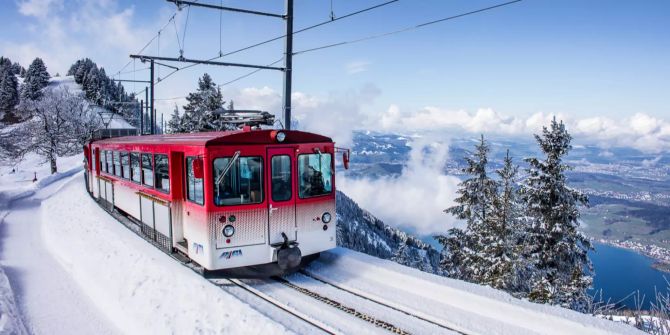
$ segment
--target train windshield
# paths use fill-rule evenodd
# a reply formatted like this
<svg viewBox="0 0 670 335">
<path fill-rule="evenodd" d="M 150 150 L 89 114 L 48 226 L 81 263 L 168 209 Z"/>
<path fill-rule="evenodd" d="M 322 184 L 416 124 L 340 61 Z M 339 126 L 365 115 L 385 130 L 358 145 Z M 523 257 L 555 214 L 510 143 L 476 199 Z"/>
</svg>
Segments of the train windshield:
<svg viewBox="0 0 670 335">
<path fill-rule="evenodd" d="M 232 157 L 216 158 L 213 164 L 214 201 L 217 206 L 230 205 L 252 204 L 261 203 L 263 200 L 262 157 L 240 157 L 234 160 L 225 175 L 221 176 L 231 162 Z"/>
<path fill-rule="evenodd" d="M 299 194 L 300 198 L 306 198 L 324 195 L 331 193 L 332 189 L 332 170 L 331 166 L 332 158 L 331 154 L 327 153 L 317 153 L 315 154 L 304 154 L 298 156 L 299 178 Z"/>
</svg>

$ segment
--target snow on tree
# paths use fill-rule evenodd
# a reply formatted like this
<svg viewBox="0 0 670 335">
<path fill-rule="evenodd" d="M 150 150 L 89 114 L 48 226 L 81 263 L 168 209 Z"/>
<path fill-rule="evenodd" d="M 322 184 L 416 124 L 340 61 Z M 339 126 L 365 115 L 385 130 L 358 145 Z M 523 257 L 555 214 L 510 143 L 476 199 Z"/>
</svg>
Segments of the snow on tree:
<svg viewBox="0 0 670 335">
<path fill-rule="evenodd" d="M 9 134 L 11 142 L 21 145 L 13 151 L 13 157 L 20 157 L 29 152 L 33 152 L 43 157 L 51 166 L 51 174 L 57 172 L 57 157 L 74 154 L 80 151 L 82 143 L 90 138 L 94 130 L 100 127 L 99 119 L 88 110 L 88 104 L 82 96 L 71 93 L 67 88 L 48 88 L 43 91 L 43 96 L 38 100 L 28 100 L 24 106 L 30 111 L 32 117 L 13 129 Z"/>
<path fill-rule="evenodd" d="M 183 106 L 184 114 L 181 119 L 182 123 L 180 128 L 182 132 L 219 131 L 219 130 L 236 129 L 221 121 L 216 111 L 223 109 L 224 101 L 220 90 L 209 75 L 206 72 L 198 81 L 198 87 L 196 92 L 191 93 L 186 97 L 187 105 Z"/>
<path fill-rule="evenodd" d="M 2 121 L 8 123 L 14 123 L 20 120 L 19 116 L 17 115 L 15 107 L 19 104 L 20 95 L 18 81 L 15 75 L 10 68 L 0 64 L 0 114 L 2 114 Z"/>
<path fill-rule="evenodd" d="M 460 195 L 455 200 L 456 204 L 444 211 L 466 222 L 466 229 L 454 228 L 450 229 L 448 236 L 436 236 L 436 238 L 444 247 L 442 266 L 449 272 L 451 277 L 479 283 L 484 281 L 492 264 L 491 255 L 486 255 L 483 247 L 487 240 L 486 236 L 491 235 L 493 205 L 497 186 L 495 181 L 488 176 L 486 170 L 488 162 L 488 154 L 490 149 L 482 134 L 480 142 L 475 146 L 475 152 L 466 158 L 467 166 L 462 171 L 471 177 L 459 183 L 460 189 L 456 192 Z"/>
<path fill-rule="evenodd" d="M 525 296 L 528 291 L 525 280 L 528 275 L 528 264 L 523 256 L 526 245 L 527 220 L 519 199 L 517 183 L 518 166 L 514 165 L 508 149 L 501 169 L 496 170 L 498 187 L 489 219 L 490 227 L 481 238 L 483 253 L 488 259 L 490 266 L 484 273 L 481 283 L 499 289 L 509 292 L 516 296 Z"/>
<path fill-rule="evenodd" d="M 38 100 L 42 95 L 42 91 L 49 83 L 50 76 L 44 63 L 41 58 L 38 57 L 32 62 L 27 71 L 23 83 L 21 95 L 23 99 L 30 100 Z"/>
<path fill-rule="evenodd" d="M 170 119 L 168 122 L 167 126 L 169 133 L 179 133 L 183 132 L 182 127 L 182 121 L 179 112 L 178 106 L 175 103 L 175 107 L 172 114 Z"/>
<path fill-rule="evenodd" d="M 531 224 L 529 231 L 531 246 L 527 256 L 535 268 L 530 281 L 531 291 L 528 297 L 532 300 L 538 302 L 557 304 L 576 310 L 582 310 L 588 300 L 587 289 L 592 285 L 592 265 L 586 253 L 592 248 L 590 241 L 578 231 L 580 214 L 578 206 L 588 204 L 588 198 L 582 193 L 567 186 L 565 172 L 571 168 L 563 162 L 563 158 L 571 149 L 571 138 L 562 121 L 558 123 L 554 117 L 549 128 L 544 127 L 541 135 L 534 135 L 544 156 L 542 160 L 535 158 L 525 159 L 529 165 L 528 176 L 524 181 L 520 190 Z"/>
</svg>

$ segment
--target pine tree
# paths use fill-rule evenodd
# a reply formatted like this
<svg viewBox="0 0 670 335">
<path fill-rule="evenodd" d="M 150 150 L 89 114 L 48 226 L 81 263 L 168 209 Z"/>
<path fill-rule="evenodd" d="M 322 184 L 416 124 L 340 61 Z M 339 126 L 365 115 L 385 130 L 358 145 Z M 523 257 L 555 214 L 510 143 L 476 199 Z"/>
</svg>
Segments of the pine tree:
<svg viewBox="0 0 670 335">
<path fill-rule="evenodd" d="M 21 93 L 23 98 L 29 100 L 38 100 L 42 95 L 42 89 L 48 85 L 50 76 L 44 63 L 41 58 L 36 58 L 29 67 L 26 73 Z"/>
<path fill-rule="evenodd" d="M 459 183 L 458 198 L 454 201 L 458 204 L 449 208 L 444 211 L 466 222 L 466 229 L 455 228 L 449 229 L 449 236 L 436 236 L 437 240 L 444 246 L 444 254 L 443 267 L 454 277 L 474 282 L 482 282 L 487 277 L 486 273 L 491 265 L 491 259 L 482 253 L 485 241 L 484 237 L 490 229 L 493 209 L 493 204 L 496 193 L 496 182 L 488 176 L 486 170 L 488 162 L 488 154 L 490 149 L 482 134 L 480 142 L 475 147 L 476 151 L 470 157 L 466 157 L 467 167 L 461 170 L 471 177 Z"/>
<path fill-rule="evenodd" d="M 175 103 L 175 107 L 172 114 L 167 126 L 168 128 L 169 133 L 179 133 L 183 132 L 182 127 L 182 121 L 179 112 L 178 107 Z"/>
<path fill-rule="evenodd" d="M 495 170 L 498 177 L 498 190 L 493 202 L 493 209 L 490 216 L 490 228 L 483 237 L 483 254 L 489 258 L 491 264 L 485 273 L 482 283 L 511 293 L 517 296 L 524 296 L 527 292 L 523 281 L 528 272 L 524 257 L 526 224 L 525 216 L 519 201 L 517 183 L 518 166 L 514 165 L 508 149 L 501 169 Z"/>
<path fill-rule="evenodd" d="M 224 101 L 220 90 L 206 72 L 201 79 L 199 78 L 197 91 L 190 94 L 186 97 L 187 105 L 183 106 L 184 112 L 181 129 L 185 132 L 214 131 L 226 129 L 226 125 L 221 122 L 218 115 L 214 112 L 223 108 Z"/>
<path fill-rule="evenodd" d="M 578 206 L 588 204 L 588 198 L 582 193 L 567 186 L 565 172 L 571 168 L 563 162 L 563 158 L 571 149 L 571 138 L 562 121 L 558 123 L 554 117 L 549 128 L 544 127 L 541 135 L 534 135 L 544 156 L 543 160 L 532 158 L 525 159 L 529 163 L 528 175 L 521 188 L 522 199 L 532 221 L 529 233 L 532 244 L 527 256 L 532 263 L 535 269 L 530 281 L 531 289 L 529 296 L 532 301 L 557 304 L 580 311 L 588 299 L 587 291 L 592 282 L 592 265 L 586 253 L 592 248 L 590 242 L 582 233 L 578 232 L 580 212 Z"/>
<path fill-rule="evenodd" d="M 88 72 L 84 78 L 83 84 L 83 88 L 86 97 L 93 103 L 98 105 L 102 104 L 101 86 L 99 73 L 97 67 L 91 67 Z"/>
<path fill-rule="evenodd" d="M 12 65 L 12 63 L 10 59 L 2 56 L 0 56 L 0 69 L 5 68 L 10 68 Z"/>
<path fill-rule="evenodd" d="M 9 123 L 13 123 L 19 121 L 19 117 L 16 114 L 15 108 L 19 102 L 19 91 L 18 80 L 9 67 L 0 66 L 0 111 L 3 115 L 2 121 Z"/>
</svg>

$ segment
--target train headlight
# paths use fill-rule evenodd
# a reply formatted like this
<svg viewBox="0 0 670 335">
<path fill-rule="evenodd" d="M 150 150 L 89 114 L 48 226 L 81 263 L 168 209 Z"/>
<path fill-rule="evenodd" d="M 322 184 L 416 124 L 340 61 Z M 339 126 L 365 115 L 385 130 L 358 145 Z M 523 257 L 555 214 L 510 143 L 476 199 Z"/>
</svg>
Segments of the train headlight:
<svg viewBox="0 0 670 335">
<path fill-rule="evenodd" d="M 235 228 L 231 225 L 226 225 L 223 230 L 223 235 L 226 237 L 231 237 L 235 232 Z"/>
<path fill-rule="evenodd" d="M 328 212 L 327 212 L 323 214 L 321 219 L 324 223 L 328 223 L 330 222 L 332 218 L 330 213 Z"/>
<path fill-rule="evenodd" d="M 286 134 L 285 133 L 280 131 L 281 132 L 277 132 L 276 136 L 276 140 L 279 142 L 283 142 L 285 140 L 286 136 Z"/>
</svg>

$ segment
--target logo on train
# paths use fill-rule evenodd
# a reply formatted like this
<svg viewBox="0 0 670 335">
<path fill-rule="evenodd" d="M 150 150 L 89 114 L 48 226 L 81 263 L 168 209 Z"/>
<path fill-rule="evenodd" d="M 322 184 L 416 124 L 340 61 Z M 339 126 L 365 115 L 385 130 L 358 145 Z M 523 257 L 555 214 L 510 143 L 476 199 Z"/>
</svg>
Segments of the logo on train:
<svg viewBox="0 0 670 335">
<path fill-rule="evenodd" d="M 237 250 L 228 251 L 224 251 L 219 258 L 222 259 L 229 259 L 233 257 L 243 256 L 242 255 L 242 251 L 241 249 L 237 249 Z"/>
<path fill-rule="evenodd" d="M 196 252 L 194 253 L 199 254 L 204 253 L 204 249 L 203 245 L 193 242 L 192 245 L 192 249 Z"/>
</svg>

